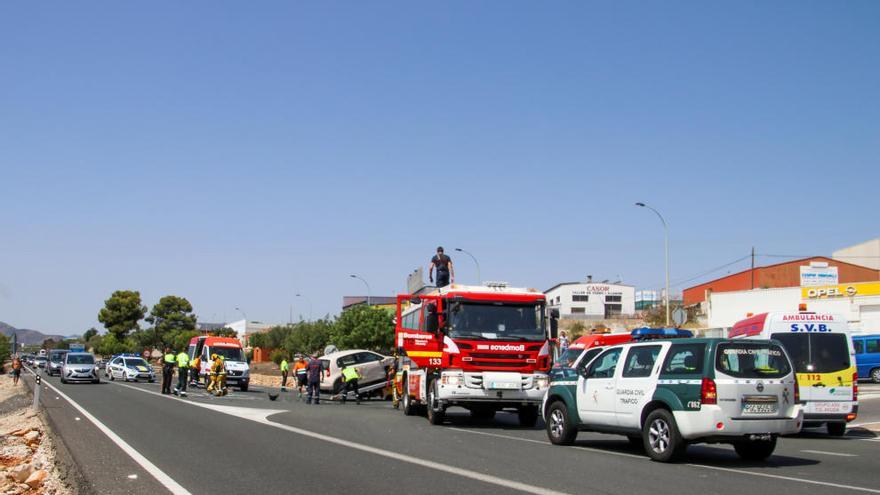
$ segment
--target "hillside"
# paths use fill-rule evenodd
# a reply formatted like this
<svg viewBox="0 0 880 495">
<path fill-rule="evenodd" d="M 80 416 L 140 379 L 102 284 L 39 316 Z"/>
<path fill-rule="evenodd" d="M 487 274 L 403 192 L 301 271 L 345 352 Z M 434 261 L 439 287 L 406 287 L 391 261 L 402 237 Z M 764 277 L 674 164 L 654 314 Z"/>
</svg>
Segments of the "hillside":
<svg viewBox="0 0 880 495">
<path fill-rule="evenodd" d="M 50 338 L 56 340 L 64 339 L 65 337 L 61 335 L 51 334 L 45 334 L 39 331 L 28 329 L 18 329 L 4 322 L 0 321 L 0 332 L 10 337 L 14 334 L 17 335 L 18 343 L 27 345 L 34 344 L 40 344 L 46 339 Z"/>
</svg>

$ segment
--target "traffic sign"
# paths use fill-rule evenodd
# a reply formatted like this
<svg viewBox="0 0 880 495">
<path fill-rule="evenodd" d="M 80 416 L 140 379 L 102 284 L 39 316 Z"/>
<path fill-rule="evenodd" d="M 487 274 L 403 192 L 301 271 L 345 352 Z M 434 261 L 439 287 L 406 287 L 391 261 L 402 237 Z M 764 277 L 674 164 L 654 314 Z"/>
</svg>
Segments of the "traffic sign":
<svg viewBox="0 0 880 495">
<path fill-rule="evenodd" d="M 684 324 L 687 320 L 687 314 L 684 309 L 679 307 L 672 311 L 672 319 L 676 326 L 680 326 Z"/>
</svg>

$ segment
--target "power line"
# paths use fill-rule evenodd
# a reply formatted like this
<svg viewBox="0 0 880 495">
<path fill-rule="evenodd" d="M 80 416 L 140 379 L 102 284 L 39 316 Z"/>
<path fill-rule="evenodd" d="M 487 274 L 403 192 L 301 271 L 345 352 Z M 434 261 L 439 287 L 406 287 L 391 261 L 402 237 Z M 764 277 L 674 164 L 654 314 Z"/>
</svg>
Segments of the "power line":
<svg viewBox="0 0 880 495">
<path fill-rule="evenodd" d="M 702 272 L 698 274 L 685 279 L 678 280 L 670 284 L 671 287 L 677 287 L 723 269 L 741 262 L 751 257 L 751 253 L 747 255 L 732 261 L 711 269 Z"/>
</svg>

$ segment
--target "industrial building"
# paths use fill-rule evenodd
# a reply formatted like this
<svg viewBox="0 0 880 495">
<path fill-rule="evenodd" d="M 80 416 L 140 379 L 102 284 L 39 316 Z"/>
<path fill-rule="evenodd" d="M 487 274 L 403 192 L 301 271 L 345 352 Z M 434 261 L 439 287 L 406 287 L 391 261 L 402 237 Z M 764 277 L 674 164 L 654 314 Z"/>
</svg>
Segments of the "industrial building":
<svg viewBox="0 0 880 495">
<path fill-rule="evenodd" d="M 545 291 L 548 307 L 559 309 L 561 318 L 568 319 L 602 319 L 631 316 L 635 313 L 635 290 L 633 286 L 617 283 L 595 283 L 589 278 L 584 282 L 568 282 L 558 284 Z"/>
</svg>

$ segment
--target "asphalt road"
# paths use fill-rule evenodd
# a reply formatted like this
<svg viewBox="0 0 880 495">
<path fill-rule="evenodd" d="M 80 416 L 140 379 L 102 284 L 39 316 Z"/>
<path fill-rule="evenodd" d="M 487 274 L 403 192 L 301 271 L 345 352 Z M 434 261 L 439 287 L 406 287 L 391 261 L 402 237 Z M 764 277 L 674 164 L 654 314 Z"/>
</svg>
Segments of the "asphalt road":
<svg viewBox="0 0 880 495">
<path fill-rule="evenodd" d="M 393 492 L 448 493 L 649 493 L 654 494 L 707 493 L 727 494 L 764 493 L 771 485 L 774 495 L 799 495 L 808 490 L 830 493 L 880 493 L 880 437 L 866 429 L 880 426 L 880 387 L 863 383 L 860 416 L 845 438 L 830 438 L 820 431 L 807 431 L 797 436 L 781 439 L 774 456 L 764 463 L 743 462 L 729 446 L 690 446 L 685 462 L 670 465 L 652 462 L 620 436 L 581 433 L 574 448 L 549 445 L 543 427 L 520 428 L 514 415 L 501 413 L 492 422 L 475 422 L 463 411 L 452 410 L 445 426 L 430 426 L 424 418 L 404 416 L 387 402 L 303 404 L 289 392 L 273 402 L 258 388 L 216 399 L 197 389 L 184 399 L 159 395 L 159 384 L 62 384 L 50 377 L 42 394 L 43 406 L 85 478 L 97 493 L 244 493 L 253 489 L 264 493 Z M 64 396 L 82 408 L 122 443 L 115 443 Z"/>
</svg>

